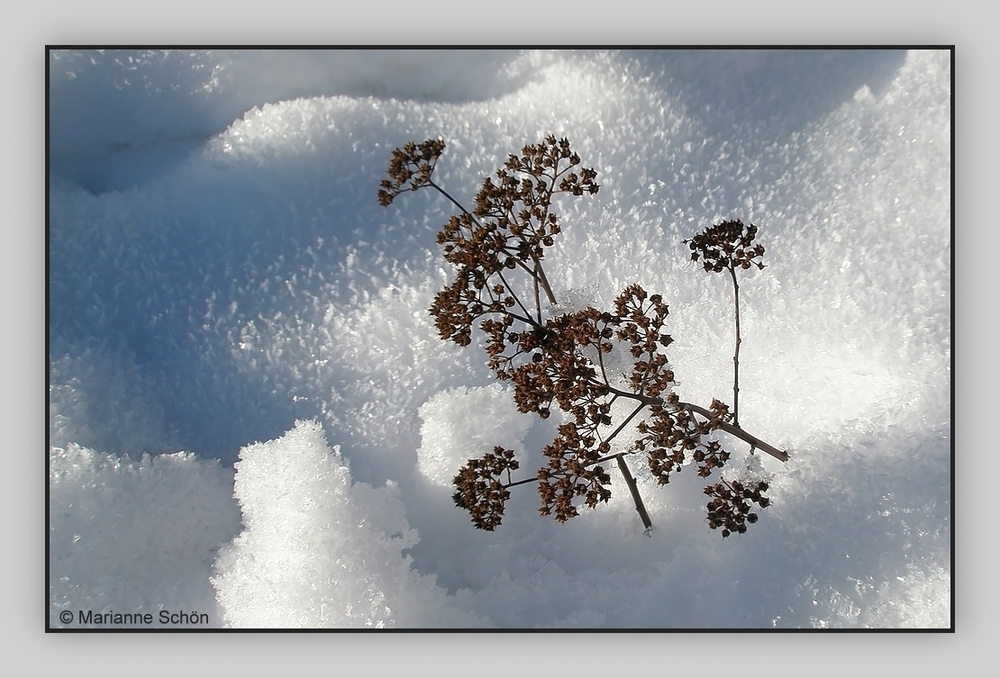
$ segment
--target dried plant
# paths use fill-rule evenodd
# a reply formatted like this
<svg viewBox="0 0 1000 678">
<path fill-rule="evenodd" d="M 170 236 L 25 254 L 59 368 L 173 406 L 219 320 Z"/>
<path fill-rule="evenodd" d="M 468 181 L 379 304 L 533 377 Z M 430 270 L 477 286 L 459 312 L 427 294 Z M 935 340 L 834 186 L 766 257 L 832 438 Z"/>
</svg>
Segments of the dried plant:
<svg viewBox="0 0 1000 678">
<path fill-rule="evenodd" d="M 681 401 L 673 391 L 674 375 L 663 352 L 674 340 L 664 331 L 669 309 L 659 294 L 650 295 L 635 283 L 618 295 L 612 312 L 592 309 L 547 316 L 557 302 L 542 264 L 561 227 L 552 206 L 553 196 L 597 194 L 596 171 L 584 167 L 567 140 L 548 136 L 542 143 L 524 146 L 519 156 L 511 154 L 502 168 L 485 180 L 469 211 L 435 182 L 432 174 L 445 145 L 439 140 L 411 143 L 395 150 L 377 197 L 384 207 L 402 193 L 431 187 L 460 209 L 436 236 L 446 259 L 457 268 L 454 281 L 437 294 L 430 310 L 442 338 L 468 347 L 475 327 L 484 332 L 488 364 L 499 380 L 512 382 L 517 409 L 548 419 L 554 405 L 564 413 L 556 439 L 541 451 L 548 462 L 532 477 L 514 481 L 510 472 L 520 467 L 512 451 L 500 447 L 466 464 L 455 477 L 454 502 L 469 511 L 476 528 L 493 531 L 501 522 L 510 487 L 537 482 L 541 505 L 538 512 L 562 522 L 577 515 L 581 505 L 593 508 L 611 498 L 611 477 L 604 465 L 614 460 L 623 477 L 646 529 L 652 525 L 625 457 L 641 455 L 659 484 L 667 484 L 689 459 L 696 463 L 699 476 L 707 478 L 731 458 L 712 434 L 723 430 L 784 461 L 788 455 L 740 429 L 726 404 L 714 400 L 708 409 Z M 708 523 L 725 537 L 758 520 L 750 506 L 767 507 L 766 482 L 744 483 L 722 479 L 704 490 L 710 497 Z M 756 227 L 745 245 L 728 252 L 729 241 L 705 235 L 700 255 L 723 271 L 763 254 L 763 248 L 748 249 Z M 615 351 L 631 356 L 630 371 L 622 381 L 608 364 Z M 613 454 L 610 443 L 635 421 L 631 443 Z M 549 306 L 543 309 L 542 292 Z"/>
<path fill-rule="evenodd" d="M 735 332 L 733 403 L 733 423 L 738 426 L 739 380 L 739 353 L 741 341 L 739 302 L 739 288 L 736 272 L 737 268 L 747 269 L 754 265 L 761 269 L 765 266 L 758 259 L 764 255 L 763 245 L 753 243 L 757 232 L 757 227 L 752 224 L 745 229 L 741 220 L 737 219 L 716 224 L 689 240 L 684 240 L 692 251 L 691 259 L 695 261 L 702 259 L 705 272 L 729 272 L 734 288 Z"/>
</svg>

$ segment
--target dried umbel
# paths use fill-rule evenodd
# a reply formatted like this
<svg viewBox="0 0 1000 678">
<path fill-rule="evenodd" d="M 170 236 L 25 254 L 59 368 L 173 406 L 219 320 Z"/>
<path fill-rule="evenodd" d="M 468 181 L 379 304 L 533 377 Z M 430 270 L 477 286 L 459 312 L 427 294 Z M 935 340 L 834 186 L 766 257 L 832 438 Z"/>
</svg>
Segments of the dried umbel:
<svg viewBox="0 0 1000 678">
<path fill-rule="evenodd" d="M 505 314 L 510 320 L 538 326 L 541 320 L 540 290 L 544 290 L 549 303 L 556 302 L 541 265 L 545 248 L 552 246 L 561 227 L 552 208 L 552 197 L 561 193 L 577 195 L 597 193 L 599 186 L 593 181 L 597 174 L 591 169 L 572 170 L 581 162 L 565 139 L 558 141 L 550 135 L 542 144 L 524 146 L 521 156 L 511 155 L 503 168 L 496 171 L 496 181 L 488 177 L 475 197 L 475 208 L 450 218 L 437 236 L 446 260 L 458 268 L 454 282 L 438 294 L 432 309 L 441 335 L 464 346 L 470 344 L 472 324 L 485 314 Z M 533 304 L 522 301 L 523 289 L 518 286 L 518 277 L 528 279 L 534 298 Z M 423 156 L 413 157 L 404 154 L 405 167 L 423 162 Z M 440 189 L 428 177 L 425 183 Z"/>
<path fill-rule="evenodd" d="M 727 537 L 733 532 L 742 533 L 746 532 L 746 523 L 757 523 L 758 515 L 750 511 L 755 502 L 761 509 L 770 505 L 770 500 L 762 494 L 768 490 L 768 484 L 762 481 L 749 484 L 736 480 L 729 482 L 724 480 L 705 488 L 704 493 L 713 499 L 707 504 L 709 526 L 713 529 L 722 528 L 722 536 Z"/>
<path fill-rule="evenodd" d="M 595 436 L 583 433 L 581 428 L 571 423 L 559 426 L 559 436 L 543 449 L 543 454 L 549 461 L 549 465 L 539 469 L 537 476 L 541 501 L 540 513 L 544 516 L 552 515 L 561 523 L 579 514 L 573 499 L 584 497 L 587 507 L 594 508 L 600 502 L 607 502 L 612 494 L 608 488 L 611 481 L 610 476 L 600 464 L 602 447 Z"/>
<path fill-rule="evenodd" d="M 511 481 L 510 472 L 520 467 L 514 456 L 513 451 L 497 446 L 492 453 L 488 453 L 481 458 L 471 460 L 454 479 L 457 489 L 453 497 L 456 504 L 468 510 L 476 527 L 490 531 L 500 524 L 505 504 L 510 495 L 507 488 Z M 507 484 L 502 483 L 501 478 L 505 472 L 507 476 Z"/>
<path fill-rule="evenodd" d="M 446 258 L 456 269 L 454 280 L 437 295 L 430 310 L 442 338 L 468 347 L 476 327 L 484 333 L 489 366 L 499 380 L 512 382 L 517 409 L 548 419 L 554 406 L 564 413 L 556 439 L 541 451 L 547 462 L 534 477 L 513 481 L 510 473 L 519 467 L 512 451 L 499 446 L 480 458 L 470 459 L 455 477 L 454 503 L 468 511 L 477 528 L 493 531 L 501 522 L 510 487 L 537 482 L 541 505 L 538 512 L 562 522 L 578 515 L 580 506 L 595 507 L 611 498 L 611 477 L 603 464 L 613 460 L 620 470 L 646 528 L 652 526 L 625 458 L 641 454 L 661 485 L 690 460 L 697 464 L 699 476 L 708 477 L 731 457 L 711 435 L 723 429 L 784 461 L 787 455 L 734 426 L 727 406 L 715 399 L 709 409 L 682 402 L 672 390 L 675 376 L 663 352 L 674 341 L 664 328 L 669 309 L 658 294 L 649 295 L 638 284 L 629 285 L 617 298 L 612 312 L 591 308 L 546 318 L 540 294 L 553 306 L 557 303 L 542 264 L 547 250 L 562 230 L 551 203 L 556 195 L 580 196 L 599 192 L 594 169 L 582 168 L 568 141 L 549 136 L 540 144 L 526 146 L 482 185 L 470 212 L 433 181 L 433 170 L 444 147 L 443 141 L 412 142 L 395 151 L 378 199 L 385 206 L 401 193 L 431 187 L 459 207 L 461 213 L 449 219 L 436 238 Z M 738 484 L 724 481 L 712 486 L 709 525 L 726 536 L 757 516 L 738 511 L 745 497 L 761 499 L 766 486 L 755 488 L 756 495 L 737 492 Z M 604 357 L 615 351 L 632 357 L 631 367 L 621 380 L 611 371 Z M 635 420 L 634 440 L 625 450 L 612 453 L 611 442 Z M 728 261 L 745 256 L 747 249 L 733 248 Z"/>
<path fill-rule="evenodd" d="M 635 449 L 645 452 L 651 473 L 662 486 L 669 483 L 671 472 L 680 471 L 688 455 L 698 464 L 698 476 L 707 477 L 716 469 L 723 467 L 730 457 L 730 453 L 724 450 L 718 441 L 707 439 L 708 435 L 718 430 L 723 422 L 729 419 L 728 406 L 714 399 L 710 409 L 711 416 L 703 420 L 697 419 L 689 408 L 677 407 L 677 396 L 672 394 L 668 401 L 673 407 L 658 405 L 651 406 L 649 422 L 640 422 L 637 428 L 640 434 L 635 441 Z"/>
<path fill-rule="evenodd" d="M 741 220 L 737 219 L 719 223 L 705 230 L 689 240 L 684 240 L 692 251 L 692 260 L 697 261 L 702 258 L 705 271 L 712 272 L 733 271 L 738 268 L 747 269 L 754 265 L 760 269 L 764 269 L 764 264 L 757 260 L 764 255 L 764 247 L 759 243 L 753 244 L 758 228 L 752 224 L 745 228 Z"/>
<path fill-rule="evenodd" d="M 396 196 L 404 192 L 417 190 L 429 184 L 437 162 L 445 147 L 444 142 L 439 140 L 427 140 L 418 145 L 411 141 L 401 149 L 395 149 L 388 170 L 389 179 L 382 180 L 378 196 L 379 203 L 383 206 L 388 206 Z"/>
</svg>

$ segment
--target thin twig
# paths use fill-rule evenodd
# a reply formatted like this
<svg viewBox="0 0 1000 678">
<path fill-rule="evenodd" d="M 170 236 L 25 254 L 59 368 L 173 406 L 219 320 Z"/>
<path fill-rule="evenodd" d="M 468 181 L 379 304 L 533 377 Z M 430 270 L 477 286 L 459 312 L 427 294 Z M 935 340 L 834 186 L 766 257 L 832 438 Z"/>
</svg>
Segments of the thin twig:
<svg viewBox="0 0 1000 678">
<path fill-rule="evenodd" d="M 503 284 L 511 296 L 529 319 L 529 320 L 525 323 L 535 327 L 541 327 L 541 322 L 540 317 L 537 323 L 532 319 L 530 319 L 531 315 L 530 311 L 525 307 L 511 285 L 504 276 L 502 271 L 498 271 L 497 274 Z"/>
<path fill-rule="evenodd" d="M 735 325 L 735 347 L 733 360 L 734 364 L 734 380 L 733 389 L 734 393 L 733 414 L 733 422 L 738 427 L 739 386 L 739 353 L 741 342 L 739 300 L 739 289 L 734 264 L 730 260 L 729 269 L 734 287 Z"/>
<path fill-rule="evenodd" d="M 536 258 L 532 253 L 532 259 L 534 260 L 539 281 L 545 291 L 550 304 L 555 305 L 557 304 L 556 298 L 553 292 L 538 258 Z"/>
<path fill-rule="evenodd" d="M 445 190 L 428 178 L 427 186 L 428 185 L 435 189 L 461 210 L 464 214 L 468 215 L 475 224 L 481 227 L 483 226 L 475 216 Z"/>
<path fill-rule="evenodd" d="M 784 451 L 780 450 L 748 433 L 742 429 L 727 422 L 719 421 L 719 427 L 723 430 L 766 452 L 770 455 L 783 462 L 787 462 L 789 455 Z M 679 402 L 679 406 L 690 410 L 710 419 L 714 416 L 709 410 L 694 404 L 683 402 Z"/>
<path fill-rule="evenodd" d="M 651 520 L 643 502 L 635 481 L 623 457 L 620 454 L 617 458 L 617 464 L 623 476 L 632 496 L 636 509 L 639 514 L 645 529 L 649 530 L 652 526 Z"/>
</svg>

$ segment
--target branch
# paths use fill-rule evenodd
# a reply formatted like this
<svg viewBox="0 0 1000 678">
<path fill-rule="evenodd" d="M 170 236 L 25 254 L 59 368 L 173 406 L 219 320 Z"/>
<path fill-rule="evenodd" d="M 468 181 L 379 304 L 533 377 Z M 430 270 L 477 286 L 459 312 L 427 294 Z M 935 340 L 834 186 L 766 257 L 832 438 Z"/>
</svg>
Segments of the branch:
<svg viewBox="0 0 1000 678">
<path fill-rule="evenodd" d="M 733 421 L 734 425 L 739 426 L 738 418 L 739 390 L 739 355 L 741 340 L 739 302 L 739 289 L 734 264 L 730 260 L 729 269 L 734 288 L 735 324 L 735 334 L 736 332 L 734 355 L 733 359 L 734 365 L 734 380 L 733 389 L 734 393 L 733 414 Z"/>
<path fill-rule="evenodd" d="M 476 217 L 470 212 L 459 202 L 445 190 L 440 186 L 428 178 L 427 185 L 435 189 L 456 206 L 472 220 L 477 226 L 482 227 L 482 225 Z"/>
<path fill-rule="evenodd" d="M 762 450 L 780 461 L 786 462 L 790 456 L 786 452 L 778 449 L 748 433 L 742 429 L 726 422 L 719 422 L 720 428 L 729 433 Z M 693 412 L 700 414 L 706 418 L 711 419 L 713 416 L 709 410 L 696 405 L 680 401 L 679 406 L 688 409 Z"/>
<path fill-rule="evenodd" d="M 633 498 L 636 509 L 639 514 L 645 529 L 650 530 L 652 526 L 651 520 L 645 507 L 634 479 L 624 459 L 623 455 L 617 455 L 617 463 Z"/>
</svg>

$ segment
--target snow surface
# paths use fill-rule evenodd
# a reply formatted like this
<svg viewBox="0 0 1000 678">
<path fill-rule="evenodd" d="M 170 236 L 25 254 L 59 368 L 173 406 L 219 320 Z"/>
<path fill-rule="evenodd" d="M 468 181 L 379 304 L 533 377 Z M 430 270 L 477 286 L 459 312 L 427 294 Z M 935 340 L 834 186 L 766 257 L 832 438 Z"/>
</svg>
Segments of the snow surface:
<svg viewBox="0 0 1000 678">
<path fill-rule="evenodd" d="M 208 611 L 213 626 L 802 628 L 817 627 L 948 627 L 951 613 L 950 66 L 949 52 L 433 52 L 107 52 L 50 53 L 49 339 L 50 343 L 50 625 L 61 611 Z M 450 206 L 426 193 L 405 196 L 384 210 L 374 194 L 395 145 L 440 136 L 449 144 L 436 174 L 463 201 L 507 155 L 549 133 L 568 137 L 603 186 L 596 196 L 558 203 L 564 231 L 545 267 L 562 302 L 607 304 L 631 281 L 661 294 L 670 306 L 671 357 L 683 399 L 702 404 L 731 397 L 731 293 L 722 277 L 703 274 L 680 241 L 723 217 L 757 223 L 768 267 L 742 276 L 741 422 L 748 431 L 791 452 L 789 463 L 736 455 L 735 471 L 769 476 L 774 503 L 745 535 L 723 540 L 705 525 L 704 497 L 689 471 L 661 489 L 639 468 L 635 473 L 656 529 L 646 537 L 626 491 L 616 483 L 612 502 L 563 525 L 537 517 L 537 495 L 517 487 L 496 533 L 477 532 L 452 502 L 448 478 L 467 457 L 499 444 L 517 450 L 524 468 L 536 468 L 553 426 L 516 412 L 504 387 L 493 383 L 481 350 L 441 342 L 425 309 L 450 274 L 433 240 Z"/>
</svg>

